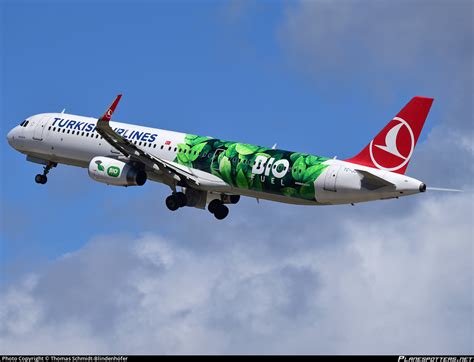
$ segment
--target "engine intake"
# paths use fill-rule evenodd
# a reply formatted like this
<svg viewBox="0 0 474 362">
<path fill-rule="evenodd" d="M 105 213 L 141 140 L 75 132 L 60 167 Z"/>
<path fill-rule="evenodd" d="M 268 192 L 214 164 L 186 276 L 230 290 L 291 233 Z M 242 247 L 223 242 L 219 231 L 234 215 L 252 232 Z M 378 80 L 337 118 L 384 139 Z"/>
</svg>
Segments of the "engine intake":
<svg viewBox="0 0 474 362">
<path fill-rule="evenodd" d="M 119 160 L 111 158 L 98 156 L 100 157 L 95 157 L 90 161 L 88 169 L 89 176 L 94 180 L 105 184 L 121 186 L 140 186 L 144 185 L 147 179 L 147 175 L 145 171 Z"/>
</svg>

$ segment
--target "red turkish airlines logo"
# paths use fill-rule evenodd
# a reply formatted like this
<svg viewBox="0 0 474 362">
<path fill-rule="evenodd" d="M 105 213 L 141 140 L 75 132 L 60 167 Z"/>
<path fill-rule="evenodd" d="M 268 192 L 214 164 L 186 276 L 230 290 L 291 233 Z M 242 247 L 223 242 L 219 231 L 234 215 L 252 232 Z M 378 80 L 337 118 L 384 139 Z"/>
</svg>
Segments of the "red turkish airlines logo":
<svg viewBox="0 0 474 362">
<path fill-rule="evenodd" d="M 405 166 L 409 161 L 414 149 L 415 143 L 413 131 L 407 122 L 401 118 L 395 117 L 390 124 L 392 124 L 385 134 L 379 134 L 375 139 L 371 141 L 369 148 L 371 160 L 377 168 L 389 171 L 395 171 Z"/>
</svg>

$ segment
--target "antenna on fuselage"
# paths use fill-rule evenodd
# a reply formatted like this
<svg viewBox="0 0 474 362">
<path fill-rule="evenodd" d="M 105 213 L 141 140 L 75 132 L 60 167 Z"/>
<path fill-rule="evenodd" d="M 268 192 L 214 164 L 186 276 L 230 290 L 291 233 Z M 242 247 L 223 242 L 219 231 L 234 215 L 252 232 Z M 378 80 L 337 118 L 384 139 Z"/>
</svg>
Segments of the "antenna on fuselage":
<svg viewBox="0 0 474 362">
<path fill-rule="evenodd" d="M 64 114 L 66 109 L 64 108 L 61 112 L 61 114 Z"/>
<path fill-rule="evenodd" d="M 276 149 L 277 145 L 277 143 L 275 143 L 272 147 L 271 149 Z"/>
</svg>

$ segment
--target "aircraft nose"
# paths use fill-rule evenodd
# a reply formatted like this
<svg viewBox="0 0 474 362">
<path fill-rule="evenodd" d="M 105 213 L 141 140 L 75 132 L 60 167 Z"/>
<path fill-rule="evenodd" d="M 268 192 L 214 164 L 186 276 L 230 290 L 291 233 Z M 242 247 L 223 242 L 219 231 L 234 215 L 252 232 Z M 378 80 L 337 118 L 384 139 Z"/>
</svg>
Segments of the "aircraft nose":
<svg viewBox="0 0 474 362">
<path fill-rule="evenodd" d="M 11 145 L 14 137 L 14 129 L 13 129 L 9 131 L 7 135 L 7 140 L 10 145 Z"/>
<path fill-rule="evenodd" d="M 16 130 L 16 126 L 15 128 L 11 129 L 8 133 L 6 138 L 11 147 L 15 148 L 16 138 L 17 134 Z"/>
</svg>

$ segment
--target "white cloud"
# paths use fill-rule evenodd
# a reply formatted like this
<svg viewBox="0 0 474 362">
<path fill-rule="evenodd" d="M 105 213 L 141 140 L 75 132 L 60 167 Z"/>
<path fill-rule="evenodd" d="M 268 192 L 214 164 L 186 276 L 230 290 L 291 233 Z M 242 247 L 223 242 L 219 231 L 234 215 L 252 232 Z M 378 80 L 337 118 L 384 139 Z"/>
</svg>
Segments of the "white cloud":
<svg viewBox="0 0 474 362">
<path fill-rule="evenodd" d="M 473 197 L 471 193 L 452 195 L 426 193 L 410 199 L 344 207 L 300 208 L 262 202 L 258 207 L 243 200 L 227 221 L 202 228 L 202 220 L 209 222 L 210 214 L 180 209 L 181 215 L 143 212 L 143 201 L 128 204 L 127 214 L 117 213 L 112 200 L 110 211 L 116 223 L 127 222 L 136 209 L 143 216 L 135 227 L 154 231 L 138 235 L 107 235 L 94 238 L 78 251 L 70 253 L 16 282 L 9 280 L 0 296 L 0 353 L 418 353 L 473 354 Z M 361 6 L 353 3 L 304 2 L 290 8 L 281 35 L 290 50 L 314 75 L 331 68 L 344 77 L 350 73 L 376 78 L 392 67 L 443 92 L 443 120 L 419 147 L 409 170 L 432 186 L 472 187 L 472 75 L 472 47 L 458 40 L 466 31 L 465 14 L 452 7 L 447 17 L 444 4 L 410 3 L 411 12 L 405 13 L 401 7 L 383 9 L 372 2 Z M 153 191 L 147 200 L 151 208 L 163 199 Z M 411 55 L 399 62 L 396 54 L 406 52 L 405 46 Z M 426 57 L 438 62 L 426 64 Z M 417 74 L 420 68 L 426 70 L 425 75 Z"/>
<path fill-rule="evenodd" d="M 330 1 L 319 0 L 315 1 L 299 1 L 288 8 L 283 22 L 278 32 L 282 46 L 296 70 L 312 77 L 315 86 L 330 90 L 336 83 L 343 92 L 345 87 L 357 92 L 360 85 L 364 85 L 377 101 L 391 99 L 401 102 L 397 93 L 409 91 L 414 95 L 419 94 L 433 96 L 435 100 L 428 123 L 437 125 L 428 136 L 427 141 L 418 146 L 409 172 L 414 176 L 425 180 L 428 185 L 472 189 L 474 156 L 473 149 L 473 129 L 474 120 L 472 95 L 474 91 L 474 54 L 473 5 L 472 1 L 404 1 L 395 3 L 383 0 L 369 2 L 341 1 L 336 4 Z"/>
<path fill-rule="evenodd" d="M 418 205 L 402 215 L 339 220 L 331 225 L 343 231 L 342 238 L 328 241 L 326 235 L 316 233 L 329 219 L 313 220 L 312 226 L 301 230 L 304 244 L 292 248 L 292 238 L 286 238 L 286 252 L 281 254 L 260 224 L 241 234 L 243 224 L 232 227 L 224 238 L 217 234 L 216 240 L 200 239 L 203 244 L 217 245 L 213 250 L 202 253 L 193 245 L 164 238 L 155 233 L 145 234 L 139 237 L 105 236 L 91 240 L 85 247 L 54 262 L 46 269 L 25 280 L 9 286 L 1 296 L 0 331 L 1 353 L 328 353 L 472 353 L 473 279 L 472 263 L 473 257 L 472 194 L 420 198 Z M 255 249 L 248 243 L 246 235 L 251 235 Z M 297 216 L 287 222 L 298 223 Z"/>
</svg>

